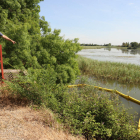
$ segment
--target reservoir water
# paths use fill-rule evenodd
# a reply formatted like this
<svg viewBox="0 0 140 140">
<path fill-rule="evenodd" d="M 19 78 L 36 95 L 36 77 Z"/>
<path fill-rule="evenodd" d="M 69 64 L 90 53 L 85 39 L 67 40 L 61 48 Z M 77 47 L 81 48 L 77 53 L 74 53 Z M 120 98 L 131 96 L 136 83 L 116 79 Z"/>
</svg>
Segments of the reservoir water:
<svg viewBox="0 0 140 140">
<path fill-rule="evenodd" d="M 89 58 L 101 61 L 109 61 L 114 62 L 129 63 L 133 64 L 140 65 L 140 50 L 130 50 L 124 49 L 108 48 L 103 48 L 101 49 L 84 49 L 79 52 L 78 53 L 78 54 L 83 56 Z"/>
<path fill-rule="evenodd" d="M 114 62 L 129 63 L 139 65 L 140 65 L 140 50 L 131 50 L 111 48 L 103 48 L 101 49 L 83 49 L 82 51 L 78 52 L 78 54 L 83 56 L 84 57 L 93 59 L 101 61 L 109 61 Z M 91 77 L 96 83 L 102 87 L 111 89 L 115 89 L 138 100 L 140 100 L 140 85 L 124 84 L 118 83 L 117 81 L 102 79 L 96 79 L 95 77 Z M 123 105 L 124 103 L 125 108 L 133 108 L 129 110 L 130 115 L 131 114 L 133 114 L 136 112 L 138 113 L 138 117 L 135 119 L 137 122 L 140 117 L 140 105 L 137 104 L 127 100 L 121 97 L 119 97 L 122 102 Z"/>
</svg>

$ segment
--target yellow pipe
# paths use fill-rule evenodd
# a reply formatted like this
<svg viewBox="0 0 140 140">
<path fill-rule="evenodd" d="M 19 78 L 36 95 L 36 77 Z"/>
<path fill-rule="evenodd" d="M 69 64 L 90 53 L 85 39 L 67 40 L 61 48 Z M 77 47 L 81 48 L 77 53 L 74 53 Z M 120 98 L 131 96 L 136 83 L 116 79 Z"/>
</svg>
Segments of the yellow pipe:
<svg viewBox="0 0 140 140">
<path fill-rule="evenodd" d="M 138 128 L 138 132 L 140 132 L 140 120 L 139 118 Z"/>
<path fill-rule="evenodd" d="M 139 104 L 140 104 L 140 101 L 136 99 L 131 97 L 131 96 L 126 95 L 116 90 L 115 91 L 115 92 L 126 99 L 136 103 Z M 83 84 L 79 84 L 77 85 L 68 85 L 69 88 L 76 87 L 90 86 L 91 85 Z M 113 92 L 114 90 L 100 87 L 96 86 L 94 86 L 94 88 L 98 88 L 100 90 L 104 90 L 109 92 Z"/>
<path fill-rule="evenodd" d="M 115 91 L 116 93 L 128 100 L 130 100 L 138 104 L 140 104 L 140 101 L 131 97 L 120 92 L 116 90 Z M 76 87 L 89 86 L 91 85 L 81 84 L 77 84 L 79 85 L 68 85 L 69 88 Z M 99 88 L 97 89 L 104 90 L 109 92 L 113 92 L 114 90 L 100 87 L 96 86 L 93 87 L 95 88 Z"/>
<path fill-rule="evenodd" d="M 68 85 L 69 88 L 75 87 L 79 87 L 86 86 L 86 84 L 79 84 L 77 85 Z"/>
<path fill-rule="evenodd" d="M 140 105 L 140 101 L 136 99 L 131 97 L 131 96 L 126 95 L 116 90 L 115 91 L 115 92 L 124 98 L 131 101 L 136 103 Z M 75 87 L 90 86 L 91 85 L 81 84 L 77 84 L 79 85 L 71 85 L 67 86 L 70 88 Z M 97 89 L 104 90 L 109 92 L 113 92 L 114 90 L 100 87 L 96 86 L 93 87 L 95 88 L 99 88 Z M 140 133 L 140 118 L 139 121 L 138 126 L 138 130 Z"/>
</svg>

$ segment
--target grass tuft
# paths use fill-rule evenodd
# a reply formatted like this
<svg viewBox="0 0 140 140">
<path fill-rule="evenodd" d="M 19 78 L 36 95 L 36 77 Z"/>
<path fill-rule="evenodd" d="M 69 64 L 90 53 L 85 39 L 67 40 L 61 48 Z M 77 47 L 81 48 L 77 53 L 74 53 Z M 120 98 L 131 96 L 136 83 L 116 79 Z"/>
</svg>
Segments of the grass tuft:
<svg viewBox="0 0 140 140">
<path fill-rule="evenodd" d="M 79 66 L 80 69 L 82 73 L 83 74 L 91 76 L 95 76 L 96 77 L 101 78 L 101 77 L 118 81 L 122 83 L 140 84 L 140 67 L 139 65 L 131 64 L 127 64 L 115 62 L 110 62 L 106 61 L 104 62 L 96 60 L 88 59 L 90 58 L 85 58 L 81 56 L 80 55 L 77 59 Z"/>
</svg>

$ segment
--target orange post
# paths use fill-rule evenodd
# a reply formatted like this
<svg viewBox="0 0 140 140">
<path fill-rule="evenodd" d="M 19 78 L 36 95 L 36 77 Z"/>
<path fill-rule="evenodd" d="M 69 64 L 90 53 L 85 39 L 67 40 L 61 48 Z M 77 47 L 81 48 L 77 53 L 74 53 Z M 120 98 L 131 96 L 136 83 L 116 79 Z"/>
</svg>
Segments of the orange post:
<svg viewBox="0 0 140 140">
<path fill-rule="evenodd" d="M 3 64 L 2 53 L 2 45 L 0 45 L 0 57 L 1 69 L 2 79 L 4 79 Z"/>
</svg>

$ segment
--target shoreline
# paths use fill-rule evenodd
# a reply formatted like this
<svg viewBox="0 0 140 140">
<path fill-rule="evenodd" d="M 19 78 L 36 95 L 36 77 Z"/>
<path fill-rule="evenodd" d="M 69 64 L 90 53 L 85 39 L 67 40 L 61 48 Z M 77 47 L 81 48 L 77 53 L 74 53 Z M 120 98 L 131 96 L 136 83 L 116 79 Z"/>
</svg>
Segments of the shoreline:
<svg viewBox="0 0 140 140">
<path fill-rule="evenodd" d="M 116 81 L 124 83 L 139 84 L 140 82 L 140 66 L 138 65 L 132 64 L 128 64 L 116 62 L 102 61 L 95 60 L 88 58 L 83 57 L 79 55 L 78 56 L 77 61 L 82 74 L 88 75 L 91 76 L 102 77 L 108 79 L 116 80 Z"/>
<path fill-rule="evenodd" d="M 128 49 L 128 47 L 114 46 L 80 46 L 84 49 L 97 49 L 106 48 L 110 48 L 123 49 L 128 50 L 126 49 L 131 50 L 140 50 L 140 48 L 134 49 Z"/>
</svg>

